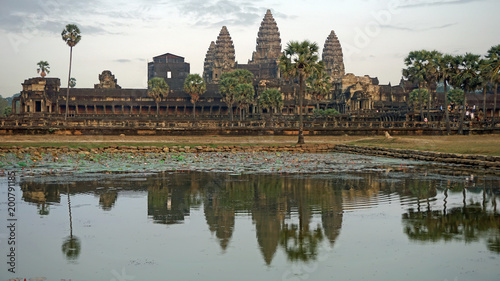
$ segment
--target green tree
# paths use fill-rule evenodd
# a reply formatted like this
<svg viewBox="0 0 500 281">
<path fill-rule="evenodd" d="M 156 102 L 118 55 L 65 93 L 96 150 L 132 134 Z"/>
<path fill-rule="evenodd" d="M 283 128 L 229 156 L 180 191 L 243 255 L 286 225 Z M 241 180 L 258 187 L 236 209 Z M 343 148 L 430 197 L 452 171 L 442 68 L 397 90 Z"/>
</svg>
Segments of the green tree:
<svg viewBox="0 0 500 281">
<path fill-rule="evenodd" d="M 3 115 L 6 116 L 10 116 L 12 113 L 12 107 L 10 106 L 8 106 L 4 108 Z"/>
<path fill-rule="evenodd" d="M 283 54 L 280 58 L 279 64 L 280 70 L 283 76 L 290 79 L 298 78 L 299 82 L 299 123 L 298 144 L 304 144 L 303 123 L 303 107 L 305 91 L 305 80 L 316 72 L 322 71 L 323 67 L 323 63 L 319 62 L 318 52 L 319 48 L 317 43 L 312 43 L 307 40 L 302 42 L 294 41 L 289 42 L 286 47 Z"/>
<path fill-rule="evenodd" d="M 269 112 L 270 110 L 271 116 L 273 116 L 274 110 L 278 111 L 282 111 L 281 110 L 283 106 L 283 98 L 281 92 L 277 89 L 267 89 L 262 92 L 262 93 L 259 98 L 259 105 L 264 108 L 268 109 Z"/>
<path fill-rule="evenodd" d="M 166 98 L 170 90 L 168 85 L 163 78 L 158 77 L 154 77 L 148 81 L 148 96 L 152 97 L 154 100 L 156 104 L 156 108 L 157 110 L 156 114 L 158 117 L 159 113 L 159 103 L 163 100 L 161 99 Z"/>
<path fill-rule="evenodd" d="M 222 100 L 227 104 L 230 116 L 231 121 L 233 121 L 233 105 L 242 101 L 244 102 L 245 98 L 239 98 L 239 95 L 248 93 L 242 90 L 249 87 L 245 86 L 237 88 L 239 84 L 248 84 L 253 89 L 252 82 L 253 84 L 253 75 L 250 71 L 246 70 L 239 69 L 231 72 L 226 72 L 221 75 L 221 79 L 219 83 L 219 92 L 222 96 Z"/>
<path fill-rule="evenodd" d="M 446 127 L 447 134 L 449 135 L 451 134 L 450 121 L 448 107 L 448 101 L 449 101 L 448 97 L 447 88 L 450 84 L 457 72 L 458 64 L 456 57 L 447 54 L 443 55 L 441 54 L 437 54 L 434 58 L 434 62 L 437 66 L 437 81 L 443 82 L 444 88 L 445 115 Z"/>
<path fill-rule="evenodd" d="M 236 93 L 236 104 L 237 102 L 239 109 L 240 107 L 240 120 L 244 119 L 242 113 L 243 109 L 248 108 L 249 104 L 254 100 L 255 92 L 254 88 L 251 84 L 245 83 L 241 84 L 238 84 L 235 89 Z"/>
<path fill-rule="evenodd" d="M 424 107 L 425 103 L 424 100 L 428 100 L 429 93 L 427 89 L 423 89 L 419 90 L 420 89 L 415 89 L 411 91 L 409 95 L 409 105 L 413 107 L 414 108 L 420 108 Z"/>
<path fill-rule="evenodd" d="M 458 134 L 463 134 L 463 129 L 465 117 L 466 108 L 467 104 L 467 93 L 471 93 L 475 91 L 480 85 L 479 73 L 480 63 L 480 56 L 478 55 L 467 53 L 466 55 L 458 57 L 459 61 L 459 71 L 455 77 L 454 86 L 461 88 L 464 92 L 464 98 L 458 132 Z"/>
<path fill-rule="evenodd" d="M 204 81 L 200 75 L 198 74 L 189 74 L 185 80 L 183 88 L 185 92 L 189 94 L 191 98 L 191 102 L 193 103 L 193 118 L 196 118 L 196 103 L 199 99 L 202 94 L 206 92 L 206 85 Z"/>
<path fill-rule="evenodd" d="M 42 78 L 46 76 L 46 74 L 49 74 L 50 72 L 50 67 L 48 62 L 46 61 L 39 61 L 37 64 L 38 67 L 37 72 L 38 74 L 39 72 Z"/>
<path fill-rule="evenodd" d="M 238 79 L 233 77 L 225 77 L 222 74 L 222 78 L 219 83 L 219 91 L 223 101 L 227 104 L 228 109 L 230 116 L 230 120 L 233 121 L 233 106 L 236 101 L 236 95 L 237 95 L 235 90 L 238 84 Z"/>
<path fill-rule="evenodd" d="M 12 109 L 9 105 L 8 101 L 5 99 L 0 95 L 0 115 L 3 116 L 7 116 L 11 114 Z M 10 109 L 10 113 L 9 114 L 8 109 Z"/>
<path fill-rule="evenodd" d="M 423 87 L 426 82 L 426 69 L 425 67 L 427 59 L 425 53 L 425 49 L 420 51 L 411 51 L 407 57 L 405 58 L 404 62 L 407 68 L 403 70 L 403 76 L 407 79 L 413 83 L 417 83 L 419 91 L 419 104 L 422 105 L 423 104 L 422 97 L 422 91 L 421 91 Z M 420 115 L 422 121 L 424 119 L 423 108 L 421 105 L 420 109 Z"/>
<path fill-rule="evenodd" d="M 498 85 L 500 81 L 500 45 L 498 45 L 491 47 L 488 51 L 487 56 L 486 54 L 488 69 L 490 70 L 490 74 L 489 76 L 491 80 L 491 83 L 494 84 L 494 103 L 493 107 L 492 126 L 495 126 L 495 116 L 497 100 Z"/>
<path fill-rule="evenodd" d="M 316 102 L 316 107 L 319 112 L 319 105 L 320 101 L 324 100 L 330 92 L 332 87 L 331 76 L 327 75 L 325 71 L 319 71 L 321 72 L 316 72 L 311 75 L 306 81 L 306 90 L 312 97 Z"/>
<path fill-rule="evenodd" d="M 72 77 L 71 79 L 70 77 L 70 81 L 69 85 L 72 89 L 73 88 L 76 86 L 76 79 Z"/>
<path fill-rule="evenodd" d="M 66 99 L 65 120 L 67 119 L 69 108 L 69 95 L 70 83 L 71 76 L 72 54 L 72 50 L 75 45 L 78 44 L 81 39 L 80 31 L 78 27 L 76 25 L 72 24 L 68 24 L 61 34 L 62 38 L 70 48 L 70 54 L 69 69 L 68 82 Z"/>
<path fill-rule="evenodd" d="M 425 66 L 425 71 L 426 83 L 428 92 L 427 101 L 427 111 L 428 119 L 430 116 L 430 110 L 432 106 L 431 102 L 433 93 L 432 88 L 433 85 L 436 85 L 439 79 L 439 65 L 437 59 L 442 55 L 438 51 L 432 50 L 434 51 L 423 51 L 423 55 L 426 61 Z"/>
<path fill-rule="evenodd" d="M 453 89 L 449 91 L 447 95 L 447 100 L 451 103 L 453 103 L 458 106 L 462 106 L 464 101 L 464 91 L 460 89 Z"/>
</svg>

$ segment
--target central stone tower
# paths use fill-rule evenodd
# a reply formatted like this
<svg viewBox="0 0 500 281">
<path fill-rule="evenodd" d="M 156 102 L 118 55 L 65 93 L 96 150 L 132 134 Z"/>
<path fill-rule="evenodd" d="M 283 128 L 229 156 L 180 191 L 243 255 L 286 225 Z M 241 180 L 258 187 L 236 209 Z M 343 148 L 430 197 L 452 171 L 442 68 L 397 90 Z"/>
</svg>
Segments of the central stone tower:
<svg viewBox="0 0 500 281">
<path fill-rule="evenodd" d="M 259 65 L 259 78 L 278 78 L 278 62 L 281 55 L 282 46 L 281 45 L 280 33 L 277 24 L 272 15 L 271 10 L 267 10 L 258 32 L 256 50 L 252 55 L 252 59 L 249 61 L 249 65 Z"/>
</svg>

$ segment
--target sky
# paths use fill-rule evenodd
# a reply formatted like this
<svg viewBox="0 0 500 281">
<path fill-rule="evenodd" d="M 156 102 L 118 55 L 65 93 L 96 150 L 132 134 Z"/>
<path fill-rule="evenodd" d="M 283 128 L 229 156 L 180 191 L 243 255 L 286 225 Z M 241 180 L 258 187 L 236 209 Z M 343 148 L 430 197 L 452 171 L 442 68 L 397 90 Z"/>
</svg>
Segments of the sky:
<svg viewBox="0 0 500 281">
<path fill-rule="evenodd" d="M 289 41 L 309 40 L 318 43 L 321 53 L 326 39 L 333 29 L 337 35 L 343 48 L 346 73 L 353 73 L 358 76 L 378 77 L 381 84 L 399 84 L 404 59 L 411 50 L 429 49 L 456 55 L 468 52 L 483 55 L 493 46 L 500 44 L 500 1 L 496 0 L 271 0 L 244 0 L 240 1 L 216 0 L 0 0 L 0 60 L 3 66 L 0 70 L 0 95 L 8 97 L 21 91 L 24 79 L 38 76 L 36 64 L 41 60 L 50 62 L 50 72 L 46 77 L 59 77 L 64 88 L 67 82 L 69 62 L 69 48 L 61 38 L 61 32 L 68 23 L 76 24 L 80 28 L 82 39 L 73 49 L 72 77 L 76 78 L 78 88 L 93 88 L 98 82 L 98 75 L 104 70 L 111 70 L 121 88 L 147 88 L 147 64 L 155 56 L 166 53 L 171 53 L 184 57 L 191 67 L 191 73 L 202 74 L 204 59 L 211 41 L 215 41 L 223 25 L 227 26 L 234 43 L 237 63 L 246 64 L 256 48 L 257 33 L 267 9 L 271 10 L 279 28 L 283 49 Z"/>
</svg>

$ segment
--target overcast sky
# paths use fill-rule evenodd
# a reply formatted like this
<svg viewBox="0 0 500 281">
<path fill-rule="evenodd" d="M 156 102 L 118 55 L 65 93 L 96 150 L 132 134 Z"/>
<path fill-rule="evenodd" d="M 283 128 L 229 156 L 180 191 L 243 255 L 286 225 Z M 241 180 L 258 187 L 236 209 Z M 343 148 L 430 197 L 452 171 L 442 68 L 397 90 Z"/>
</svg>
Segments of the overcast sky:
<svg viewBox="0 0 500 281">
<path fill-rule="evenodd" d="M 64 87 L 66 83 L 69 60 L 69 47 L 61 40 L 61 32 L 68 23 L 75 23 L 81 29 L 82 40 L 74 47 L 72 77 L 77 78 L 77 88 L 92 88 L 98 81 L 98 75 L 104 70 L 111 70 L 123 88 L 145 88 L 147 84 L 147 63 L 153 57 L 167 52 L 182 56 L 191 64 L 191 73 L 202 73 L 204 59 L 211 41 L 215 41 L 223 25 L 227 26 L 235 46 L 236 60 L 240 63 L 247 63 L 255 49 L 258 29 L 267 9 L 271 10 L 280 30 L 283 49 L 289 41 L 307 39 L 318 43 L 321 49 L 331 30 L 335 30 L 343 48 L 346 72 L 360 76 L 367 75 L 378 77 L 381 83 L 399 84 L 404 57 L 412 50 L 425 49 L 436 49 L 442 52 L 454 54 L 475 53 L 483 55 L 492 46 L 500 44 L 500 1 L 496 0 L 259 0 L 229 1 L 224 0 L 0 0 L 0 53 L 2 65 L 0 69 L 0 95 L 7 97 L 21 91 L 24 79 L 38 76 L 36 63 L 43 59 L 50 63 L 50 74 L 46 77 L 59 77 Z"/>
</svg>

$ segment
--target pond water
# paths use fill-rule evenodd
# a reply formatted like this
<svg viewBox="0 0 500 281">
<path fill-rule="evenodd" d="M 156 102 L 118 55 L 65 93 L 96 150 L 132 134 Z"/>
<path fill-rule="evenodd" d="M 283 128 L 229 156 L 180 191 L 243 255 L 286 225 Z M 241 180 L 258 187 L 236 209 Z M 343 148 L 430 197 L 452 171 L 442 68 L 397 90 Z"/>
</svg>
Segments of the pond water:
<svg viewBox="0 0 500 281">
<path fill-rule="evenodd" d="M 34 280 L 327 280 L 498 280 L 500 261 L 500 179 L 496 177 L 445 176 L 423 171 L 378 170 L 369 172 L 293 175 L 248 174 L 234 175 L 228 173 L 184 172 L 117 174 L 79 174 L 64 176 L 21 177 L 16 185 L 15 232 L 15 274 L 9 271 L 9 231 L 7 177 L 1 177 L 0 234 L 0 281 L 18 277 Z"/>
</svg>

